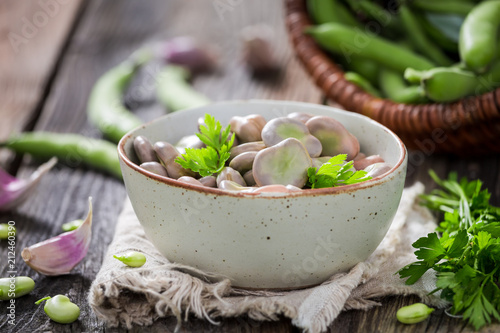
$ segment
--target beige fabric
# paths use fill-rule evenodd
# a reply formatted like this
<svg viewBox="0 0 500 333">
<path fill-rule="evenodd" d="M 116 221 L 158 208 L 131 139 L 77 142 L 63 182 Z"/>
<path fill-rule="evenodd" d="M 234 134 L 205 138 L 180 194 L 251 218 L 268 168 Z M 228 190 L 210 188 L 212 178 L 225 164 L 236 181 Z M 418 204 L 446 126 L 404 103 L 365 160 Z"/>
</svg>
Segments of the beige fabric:
<svg viewBox="0 0 500 333">
<path fill-rule="evenodd" d="M 401 295 L 416 294 L 429 304 L 443 307 L 445 303 L 435 296 L 426 296 L 434 287 L 434 275 L 430 272 L 415 285 L 408 286 L 394 273 L 403 266 L 415 260 L 414 250 L 410 245 L 417 239 L 433 231 L 436 225 L 428 210 L 417 204 L 418 195 L 425 189 L 422 184 L 418 183 L 404 190 L 402 200 L 392 226 L 381 244 L 368 260 L 355 266 L 347 273 L 337 274 L 321 285 L 307 289 L 283 292 L 249 291 L 232 288 L 229 279 L 214 283 L 207 282 L 209 275 L 190 267 L 171 263 L 161 255 L 146 238 L 128 200 L 119 218 L 114 239 L 110 245 L 101 269 L 91 287 L 88 299 L 97 316 L 111 326 L 123 325 L 129 328 L 133 325 L 151 325 L 155 319 L 171 315 L 177 316 L 180 325 L 191 314 L 215 323 L 218 318 L 246 315 L 256 320 L 278 320 L 280 314 L 292 319 L 293 324 L 309 332 L 325 331 L 342 310 L 367 309 L 379 304 L 374 298 L 386 295 Z M 129 268 L 112 258 L 112 254 L 119 254 L 130 250 L 144 252 L 149 259 L 142 268 Z"/>
</svg>

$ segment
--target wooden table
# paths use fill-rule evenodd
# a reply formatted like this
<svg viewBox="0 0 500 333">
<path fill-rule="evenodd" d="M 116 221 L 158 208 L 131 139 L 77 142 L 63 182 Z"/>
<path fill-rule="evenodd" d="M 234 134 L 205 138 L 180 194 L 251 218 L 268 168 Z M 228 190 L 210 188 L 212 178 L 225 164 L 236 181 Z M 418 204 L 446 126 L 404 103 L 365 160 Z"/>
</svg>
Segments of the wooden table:
<svg viewBox="0 0 500 333">
<path fill-rule="evenodd" d="M 87 121 L 85 109 L 90 89 L 99 76 L 144 43 L 153 38 L 191 34 L 220 48 L 220 69 L 216 74 L 195 77 L 194 87 L 214 100 L 255 98 L 290 100 L 321 103 L 322 96 L 293 56 L 283 21 L 284 13 L 282 1 L 194 0 L 190 1 L 88 0 L 60 0 L 34 1 L 2 0 L 0 6 L 0 140 L 16 132 L 38 130 L 79 133 L 93 137 L 101 136 Z M 0 223 L 15 221 L 18 232 L 16 248 L 17 274 L 32 276 L 37 284 L 33 293 L 17 300 L 15 327 L 7 323 L 5 306 L 0 309 L 0 332 L 121 332 L 125 329 L 109 329 L 97 320 L 86 301 L 89 286 L 98 271 L 107 247 L 112 238 L 116 221 L 126 194 L 122 183 L 105 175 L 78 165 L 73 168 L 60 164 L 46 176 L 28 201 L 15 211 L 0 214 Z M 20 256 L 22 248 L 58 234 L 62 223 L 85 216 L 88 196 L 94 196 L 94 220 L 92 246 L 86 258 L 69 276 L 47 277 L 38 274 L 25 265 Z M 471 328 L 437 310 L 426 322 L 406 327 L 395 320 L 395 309 L 418 300 L 413 297 L 388 297 L 381 300 L 382 306 L 368 311 L 347 311 L 331 325 L 330 332 L 472 332 Z M 493 204 L 500 205 L 500 157 L 494 156 L 467 159 L 414 152 L 410 154 L 407 184 L 420 181 L 432 188 L 427 170 L 432 167 L 441 177 L 454 169 L 461 176 L 482 179 L 493 194 Z M 272 80 L 256 80 L 240 63 L 241 46 L 238 34 L 243 27 L 259 23 L 271 24 L 275 34 L 275 48 L 284 71 Z M 283 332 L 298 331 L 287 319 L 262 323 L 243 318 L 223 320 L 218 327 L 193 318 L 183 326 L 183 331 L 262 332 Z M 49 320 L 41 308 L 33 304 L 39 297 L 64 293 L 81 307 L 82 313 L 78 321 L 70 325 L 59 325 Z M 151 86 L 144 94 L 131 97 L 131 107 L 144 120 L 155 118 L 166 111 L 154 101 Z M 27 157 L 15 156 L 5 150 L 0 152 L 0 165 L 20 177 L 26 177 L 40 163 Z M 175 318 L 159 320 L 152 328 L 135 328 L 131 331 L 174 331 Z M 7 249 L 5 242 L 0 242 L 0 276 L 6 276 L 8 269 L 6 265 Z M 500 325 L 496 324 L 483 332 L 499 332 Z"/>
</svg>

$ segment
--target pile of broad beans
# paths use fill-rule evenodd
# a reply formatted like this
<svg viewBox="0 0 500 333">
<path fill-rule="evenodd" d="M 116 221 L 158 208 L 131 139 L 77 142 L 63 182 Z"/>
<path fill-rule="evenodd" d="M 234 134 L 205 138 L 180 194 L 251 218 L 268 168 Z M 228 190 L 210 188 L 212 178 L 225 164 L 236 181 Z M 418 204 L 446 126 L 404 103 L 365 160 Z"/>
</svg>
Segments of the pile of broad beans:
<svg viewBox="0 0 500 333">
<path fill-rule="evenodd" d="M 436 102 L 452 102 L 468 96 L 476 96 L 495 89 L 500 85 L 500 52 L 499 48 L 500 0 L 474 1 L 470 0 L 307 0 L 308 12 L 315 24 L 306 30 L 324 50 L 328 51 L 336 62 L 342 66 L 345 72 L 345 78 L 375 96 L 389 99 L 395 102 L 410 104 Z"/>
</svg>

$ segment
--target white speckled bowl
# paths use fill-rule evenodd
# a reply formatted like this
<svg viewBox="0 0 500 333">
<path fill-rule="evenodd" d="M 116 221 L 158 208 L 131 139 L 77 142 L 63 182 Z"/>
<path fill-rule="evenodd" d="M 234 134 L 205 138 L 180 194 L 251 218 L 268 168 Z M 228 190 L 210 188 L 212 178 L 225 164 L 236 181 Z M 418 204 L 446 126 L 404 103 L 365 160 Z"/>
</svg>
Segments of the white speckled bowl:
<svg viewBox="0 0 500 333">
<path fill-rule="evenodd" d="M 234 101 L 208 105 L 163 116 L 130 132 L 119 143 L 120 162 L 127 191 L 137 215 L 148 237 L 159 251 L 171 261 L 190 265 L 205 271 L 224 275 L 232 279 L 233 285 L 246 288 L 268 288 L 289 289 L 319 284 L 336 273 L 348 270 L 357 263 L 365 260 L 377 247 L 388 230 L 399 204 L 405 180 L 407 157 L 406 149 L 400 139 L 387 128 L 365 116 L 321 105 L 280 101 Z M 268 120 L 294 112 L 303 112 L 334 117 L 359 139 L 362 151 L 368 155 L 379 154 L 393 167 L 388 174 L 363 183 L 336 188 L 307 190 L 284 196 L 279 194 L 260 196 L 222 191 L 214 188 L 202 188 L 157 176 L 138 167 L 133 152 L 133 138 L 139 135 L 147 136 L 152 142 L 159 141 L 177 142 L 183 136 L 197 132 L 197 118 L 208 112 L 226 126 L 233 115 L 261 114 Z"/>
</svg>

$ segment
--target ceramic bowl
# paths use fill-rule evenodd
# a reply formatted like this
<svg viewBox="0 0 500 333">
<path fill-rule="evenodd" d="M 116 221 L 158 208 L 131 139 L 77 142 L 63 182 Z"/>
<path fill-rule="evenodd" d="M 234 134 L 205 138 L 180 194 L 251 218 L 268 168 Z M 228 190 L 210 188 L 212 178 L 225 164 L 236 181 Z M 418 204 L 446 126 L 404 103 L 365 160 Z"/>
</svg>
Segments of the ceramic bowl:
<svg viewBox="0 0 500 333">
<path fill-rule="evenodd" d="M 125 185 L 135 212 L 149 239 L 162 254 L 171 261 L 189 265 L 205 271 L 230 278 L 234 286 L 245 288 L 290 289 L 315 285 L 323 282 L 334 274 L 345 271 L 368 258 L 386 234 L 398 207 L 405 181 L 407 158 L 405 146 L 393 132 L 368 117 L 322 105 L 280 101 L 234 101 L 213 104 L 166 115 L 132 131 L 122 138 L 118 149 Z M 263 194 L 235 193 L 212 188 L 203 188 L 161 177 L 139 168 L 133 150 L 133 139 L 141 134 L 153 141 L 177 142 L 180 138 L 197 132 L 197 119 L 209 112 L 225 126 L 233 115 L 262 114 L 267 120 L 292 113 L 301 112 L 334 117 L 358 138 L 362 151 L 368 155 L 378 154 L 393 167 L 387 174 L 362 183 L 335 188 L 307 190 L 286 194 Z"/>
</svg>

